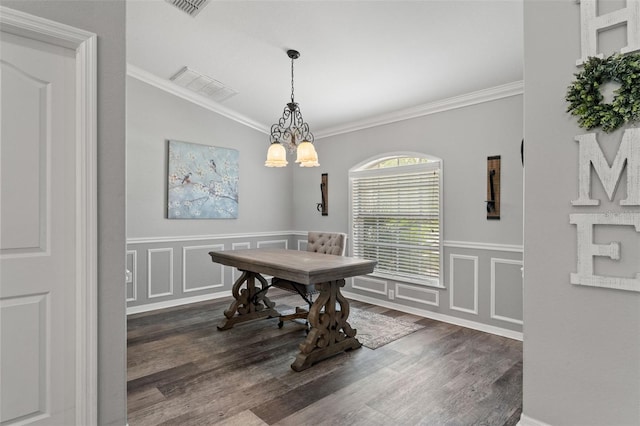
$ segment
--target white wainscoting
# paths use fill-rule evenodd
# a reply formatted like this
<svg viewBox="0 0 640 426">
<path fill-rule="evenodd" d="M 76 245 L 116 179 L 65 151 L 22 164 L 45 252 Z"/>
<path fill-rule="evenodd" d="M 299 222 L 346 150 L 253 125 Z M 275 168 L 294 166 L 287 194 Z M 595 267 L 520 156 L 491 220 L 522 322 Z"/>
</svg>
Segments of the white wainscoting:
<svg viewBox="0 0 640 426">
<path fill-rule="evenodd" d="M 262 240 L 257 242 L 257 248 L 269 248 L 288 249 L 288 240 Z"/>
<path fill-rule="evenodd" d="M 499 303 L 499 289 L 503 286 L 511 287 L 511 291 L 516 294 L 516 298 L 512 297 L 509 299 L 514 301 L 517 297 L 522 302 L 523 290 L 522 272 L 523 262 L 520 260 L 495 258 L 491 258 L 491 313 L 490 311 L 491 318 L 516 324 L 522 325 L 522 305 L 518 306 L 515 310 L 518 311 L 520 318 L 516 318 L 507 314 L 500 314 L 501 310 Z M 512 269 L 511 273 L 512 279 L 497 280 L 497 273 L 501 265 L 507 265 L 501 267 L 504 269 Z M 513 306 L 506 306 L 502 307 L 503 311 L 513 310 Z M 517 277 L 521 278 L 518 281 Z"/>
<path fill-rule="evenodd" d="M 388 284 L 387 280 L 382 280 L 364 276 L 353 277 L 352 284 L 352 288 L 367 292 L 384 295 L 387 296 L 388 292 L 387 288 Z"/>
<path fill-rule="evenodd" d="M 173 248 L 157 248 L 153 249 L 147 249 L 147 296 L 149 299 L 173 295 Z M 164 258 L 164 265 L 165 273 L 153 275 L 153 266 L 154 258 Z M 162 287 L 167 289 L 167 291 L 154 292 L 153 285 L 159 286 L 162 283 L 166 284 Z M 157 260 L 157 262 L 161 262 L 163 260 Z"/>
<path fill-rule="evenodd" d="M 136 301 L 137 299 L 137 260 L 137 250 L 127 250 L 126 255 L 126 266 L 130 273 L 130 279 L 126 281 L 126 294 L 131 294 L 131 297 L 126 297 L 126 302 Z M 129 288 L 132 290 L 129 293 Z"/>
<path fill-rule="evenodd" d="M 433 306 L 439 306 L 439 291 L 427 288 L 414 286 L 400 283 L 395 283 L 395 298 L 397 299 L 411 301 Z"/>
<path fill-rule="evenodd" d="M 450 254 L 450 283 L 449 287 L 450 291 L 450 309 L 471 314 L 478 315 L 478 256 L 461 255 L 457 254 Z M 462 306 L 456 305 L 456 286 L 459 294 L 463 294 L 463 290 L 472 291 L 471 298 L 473 299 L 471 306 Z M 456 274 L 456 262 L 472 262 L 472 268 L 471 276 L 462 276 L 462 270 Z M 467 287 L 462 287 L 464 285 Z"/>
<path fill-rule="evenodd" d="M 182 289 L 183 293 L 186 293 L 222 287 L 224 286 L 224 270 L 222 265 L 214 263 L 208 258 L 208 251 L 224 251 L 224 244 L 217 244 L 215 245 L 183 246 L 182 269 Z M 191 269 L 192 273 L 196 273 L 200 269 L 194 268 L 189 268 L 187 262 L 190 251 L 200 252 L 201 256 L 198 258 L 192 258 L 192 262 L 197 262 L 198 264 L 210 267 L 217 268 L 219 272 L 217 282 L 196 286 L 188 286 L 191 281 L 188 272 Z M 204 281 L 205 282 L 215 275 L 213 272 L 205 274 L 207 276 L 197 276 L 194 280 Z"/>
</svg>

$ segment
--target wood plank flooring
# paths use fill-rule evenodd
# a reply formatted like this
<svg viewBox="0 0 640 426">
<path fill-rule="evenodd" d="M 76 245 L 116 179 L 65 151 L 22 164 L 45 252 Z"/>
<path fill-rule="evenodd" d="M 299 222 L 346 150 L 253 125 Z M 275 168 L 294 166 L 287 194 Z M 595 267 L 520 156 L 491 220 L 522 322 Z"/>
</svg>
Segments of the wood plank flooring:
<svg viewBox="0 0 640 426">
<path fill-rule="evenodd" d="M 290 366 L 298 352 L 298 344 L 305 338 L 305 325 L 289 321 L 280 330 L 276 318 L 234 326 L 231 330 L 219 332 L 216 327 L 231 299 L 221 299 L 128 316 L 128 424 L 132 426 L 151 425 L 450 425 L 515 425 L 520 418 L 522 395 L 522 343 L 517 341 L 360 302 L 352 302 L 352 306 L 422 324 L 424 328 L 375 350 L 364 347 L 333 357 L 299 373 L 293 371 Z M 270 297 L 281 311 L 303 305 L 297 295 L 270 289 Z"/>
</svg>

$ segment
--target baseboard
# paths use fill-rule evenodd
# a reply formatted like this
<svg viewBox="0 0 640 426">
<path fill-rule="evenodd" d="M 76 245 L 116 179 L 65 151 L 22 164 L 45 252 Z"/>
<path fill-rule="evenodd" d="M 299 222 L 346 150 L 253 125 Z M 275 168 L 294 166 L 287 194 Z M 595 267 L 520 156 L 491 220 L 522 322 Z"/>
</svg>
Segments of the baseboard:
<svg viewBox="0 0 640 426">
<path fill-rule="evenodd" d="M 230 290 L 206 295 L 169 300 L 161 302 L 129 307 L 127 308 L 126 313 L 128 315 L 152 311 L 155 310 L 184 305 L 192 303 L 223 298 L 232 296 L 231 292 Z"/>
<path fill-rule="evenodd" d="M 526 414 L 522 414 L 517 426 L 552 426 L 547 423 L 537 420 L 525 415 Z"/>
<path fill-rule="evenodd" d="M 488 333 L 521 341 L 523 340 L 523 333 L 519 332 L 455 317 L 448 315 L 411 307 L 362 295 L 344 291 L 341 293 L 347 298 L 364 302 L 436 320 Z M 128 307 L 126 313 L 129 315 L 204 301 L 218 299 L 226 297 L 231 297 L 231 291 L 225 291 L 199 296 L 169 300 L 161 302 L 136 306 Z M 531 426 L 539 425 L 536 423 L 531 423 Z M 544 423 L 540 423 L 539 426 L 544 426 Z"/>
<path fill-rule="evenodd" d="M 521 341 L 523 340 L 523 333 L 477 322 L 463 319 L 448 315 L 411 307 L 362 295 L 345 291 L 341 292 L 347 298 L 380 306 L 412 314 L 452 324 L 488 333 Z"/>
</svg>

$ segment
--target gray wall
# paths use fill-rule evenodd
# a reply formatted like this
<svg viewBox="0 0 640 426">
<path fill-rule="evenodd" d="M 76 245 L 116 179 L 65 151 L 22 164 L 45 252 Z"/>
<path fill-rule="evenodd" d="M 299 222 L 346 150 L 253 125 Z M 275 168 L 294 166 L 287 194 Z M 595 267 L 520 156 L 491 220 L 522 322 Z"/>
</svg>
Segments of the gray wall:
<svg viewBox="0 0 640 426">
<path fill-rule="evenodd" d="M 127 237 L 134 238 L 193 236 L 239 233 L 250 233 L 288 230 L 291 226 L 291 199 L 292 195 L 291 168 L 266 168 L 264 164 L 269 143 L 268 136 L 168 93 L 132 77 L 127 77 Z M 214 146 L 238 149 L 240 162 L 239 189 L 239 210 L 237 219 L 170 220 L 166 218 L 167 166 L 168 139 Z"/>
<path fill-rule="evenodd" d="M 98 415 L 100 425 L 122 425 L 126 423 L 126 351 L 124 289 L 121 283 L 125 265 L 123 255 L 125 244 L 125 4 L 123 0 L 60 1 L 52 0 L 11 1 L 3 0 L 2 5 L 93 32 L 98 35 L 98 233 L 99 240 L 98 257 Z"/>
<path fill-rule="evenodd" d="M 348 170 L 366 160 L 390 152 L 407 151 L 431 155 L 443 159 L 444 258 L 443 269 L 444 289 L 424 287 L 385 279 L 358 278 L 345 286 L 350 297 L 407 310 L 440 319 L 503 334 L 505 330 L 518 332 L 522 330 L 522 276 L 520 271 L 522 258 L 523 170 L 520 155 L 520 146 L 523 135 L 522 95 L 517 95 L 408 120 L 321 139 L 316 142 L 321 166 L 311 171 L 296 168 L 294 172 L 293 221 L 295 230 L 332 230 L 348 232 L 349 215 Z M 501 155 L 501 220 L 487 220 L 485 202 L 487 156 Z M 329 173 L 329 216 L 322 216 L 315 208 L 320 199 L 319 187 L 321 173 Z M 509 337 L 518 334 L 506 332 Z"/>
<path fill-rule="evenodd" d="M 428 288 L 401 282 L 368 278 L 349 280 L 346 291 L 351 297 L 518 338 L 522 329 L 522 167 L 520 157 L 520 142 L 522 138 L 522 95 L 511 95 L 500 99 L 316 141 L 322 167 L 271 169 L 263 166 L 268 143 L 265 135 L 130 76 L 127 88 L 127 212 L 128 239 L 127 268 L 133 273 L 126 286 L 128 312 L 132 313 L 206 299 L 227 296 L 235 278 L 233 272 L 210 262 L 208 251 L 239 248 L 276 247 L 303 249 L 307 230 L 330 230 L 348 232 L 348 170 L 359 163 L 379 154 L 401 151 L 417 152 L 442 158 L 444 166 L 444 236 L 443 289 Z M 240 153 L 240 213 L 237 220 L 166 220 L 167 139 L 171 139 L 238 149 Z M 488 222 L 485 209 L 487 156 L 502 155 L 501 220 Z M 329 173 L 329 216 L 321 216 L 318 211 L 320 174 Z"/>
<path fill-rule="evenodd" d="M 523 136 L 522 111 L 522 96 L 511 96 L 506 98 L 322 139 L 316 141 L 321 167 L 309 169 L 294 168 L 294 230 L 322 229 L 334 229 L 346 232 L 348 225 L 348 170 L 371 157 L 395 151 L 410 151 L 432 155 L 443 159 L 444 195 L 444 239 L 454 241 L 471 241 L 500 244 L 522 244 L 522 166 L 520 158 L 520 144 Z M 502 190 L 501 195 L 501 220 L 487 222 L 485 205 L 486 189 L 486 159 L 493 155 L 501 155 Z M 329 215 L 324 217 L 315 208 L 320 199 L 319 186 L 321 173 L 329 173 Z"/>
<path fill-rule="evenodd" d="M 523 426 L 544 423 L 556 425 L 640 425 L 640 293 L 578 286 L 570 284 L 569 274 L 576 271 L 576 227 L 569 224 L 569 213 L 639 212 L 639 207 L 621 207 L 618 202 L 626 194 L 626 186 L 621 184 L 612 203 L 608 201 L 596 179 L 592 183 L 594 197 L 602 200 L 599 207 L 571 207 L 570 201 L 577 198 L 578 178 L 578 145 L 573 138 L 588 131 L 577 127 L 577 120 L 566 113 L 565 92 L 578 69 L 574 63 L 580 56 L 580 5 L 575 2 L 526 0 L 524 9 L 525 47 L 525 147 L 525 212 L 524 236 L 525 278 L 524 389 Z M 616 272 L 626 277 L 628 270 L 637 271 L 640 239 L 630 226 L 616 232 L 598 227 L 596 242 L 622 241 L 620 262 L 596 263 L 596 273 Z M 607 55 L 620 48 L 625 40 L 622 28 L 600 37 L 602 52 Z M 607 135 L 597 130 L 599 141 L 609 159 L 613 158 L 622 136 L 622 129 Z"/>
</svg>

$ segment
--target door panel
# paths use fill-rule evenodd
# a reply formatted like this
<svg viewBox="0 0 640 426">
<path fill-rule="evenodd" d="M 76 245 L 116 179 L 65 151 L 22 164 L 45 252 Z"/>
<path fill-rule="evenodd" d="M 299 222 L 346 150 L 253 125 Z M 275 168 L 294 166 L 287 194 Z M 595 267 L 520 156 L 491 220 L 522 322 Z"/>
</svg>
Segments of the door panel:
<svg viewBox="0 0 640 426">
<path fill-rule="evenodd" d="M 1 101 L 0 176 L 0 373 L 0 420 L 1 424 L 76 424 L 76 295 L 76 220 L 75 51 L 33 39 L 2 32 L 0 36 Z"/>
</svg>

